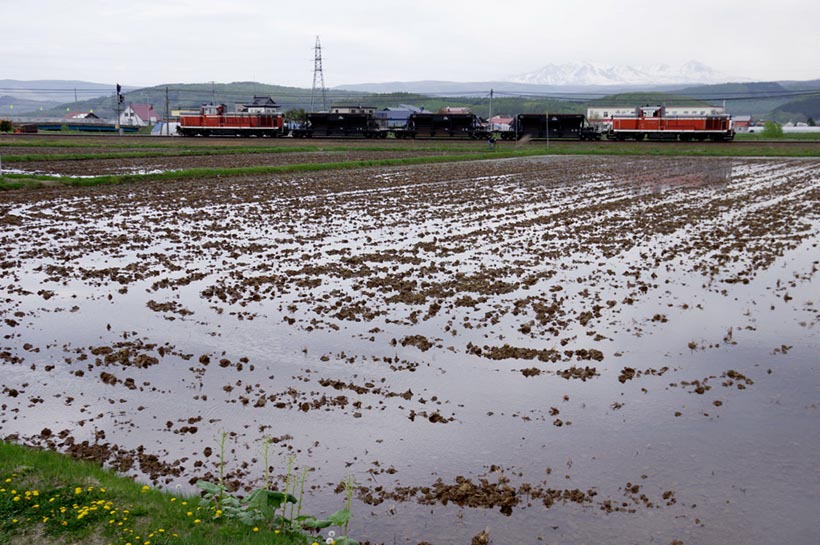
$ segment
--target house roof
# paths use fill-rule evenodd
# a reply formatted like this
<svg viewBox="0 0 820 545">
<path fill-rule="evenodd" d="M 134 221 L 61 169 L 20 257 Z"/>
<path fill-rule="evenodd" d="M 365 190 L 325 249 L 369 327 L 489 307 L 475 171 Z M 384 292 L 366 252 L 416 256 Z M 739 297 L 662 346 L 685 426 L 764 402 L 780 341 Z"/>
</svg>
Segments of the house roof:
<svg viewBox="0 0 820 545">
<path fill-rule="evenodd" d="M 92 112 L 69 112 L 64 115 L 63 120 L 83 119 L 98 119 L 98 116 Z"/>
<path fill-rule="evenodd" d="M 243 105 L 243 106 L 248 107 L 269 107 L 278 108 L 279 106 L 271 97 L 267 96 L 254 96 L 251 102 Z"/>
<path fill-rule="evenodd" d="M 137 116 L 144 121 L 149 121 L 151 117 L 159 119 L 160 115 L 154 110 L 153 105 L 149 104 L 131 104 L 130 107 Z"/>
</svg>

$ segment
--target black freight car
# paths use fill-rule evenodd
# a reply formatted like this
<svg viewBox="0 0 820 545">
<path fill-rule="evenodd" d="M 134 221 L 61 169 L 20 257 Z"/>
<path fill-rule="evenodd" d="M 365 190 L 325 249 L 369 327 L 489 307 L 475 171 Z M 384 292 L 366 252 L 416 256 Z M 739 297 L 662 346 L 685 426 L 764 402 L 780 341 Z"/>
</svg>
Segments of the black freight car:
<svg viewBox="0 0 820 545">
<path fill-rule="evenodd" d="M 458 113 L 435 114 L 431 113 L 413 113 L 409 118 L 406 126 L 402 129 L 397 129 L 393 131 L 396 138 L 450 138 L 485 139 L 489 137 L 490 133 L 481 123 L 478 117 L 474 114 Z"/>
<path fill-rule="evenodd" d="M 502 140 L 516 140 L 526 137 L 533 139 L 564 139 L 601 140 L 601 133 L 595 126 L 589 123 L 584 115 L 580 114 L 519 114 L 513 119 L 510 130 L 501 133 Z"/>
<path fill-rule="evenodd" d="M 371 114 L 363 113 L 308 113 L 306 121 L 301 127 L 293 130 L 291 135 L 298 138 L 325 137 L 352 137 L 375 138 L 387 138 L 388 131 L 381 129 Z"/>
</svg>

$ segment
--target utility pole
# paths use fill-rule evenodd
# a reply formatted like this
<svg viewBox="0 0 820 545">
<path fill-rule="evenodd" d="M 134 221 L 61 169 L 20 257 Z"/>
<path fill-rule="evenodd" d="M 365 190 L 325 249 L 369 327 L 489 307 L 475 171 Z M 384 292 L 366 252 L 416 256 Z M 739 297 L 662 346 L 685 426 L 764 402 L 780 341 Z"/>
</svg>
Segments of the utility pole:
<svg viewBox="0 0 820 545">
<path fill-rule="evenodd" d="M 116 122 L 115 127 L 118 131 L 121 137 L 123 133 L 120 123 L 120 109 L 123 102 L 124 98 L 121 92 L 122 88 L 118 82 L 116 85 L 116 100 L 117 118 Z"/>
<path fill-rule="evenodd" d="M 78 101 L 77 96 L 77 90 L 75 86 L 74 90 L 74 94 L 75 104 L 76 105 Z"/>
<path fill-rule="evenodd" d="M 326 92 L 323 74 L 322 58 L 321 45 L 319 36 L 316 36 L 316 39 L 314 51 L 314 72 L 311 96 L 310 111 L 314 112 L 314 102 L 318 84 L 320 85 L 322 97 L 322 107 L 323 111 L 327 111 L 326 98 Z"/>
<path fill-rule="evenodd" d="M 494 92 L 492 88 L 490 91 L 489 112 L 489 116 L 488 120 L 490 123 L 490 129 L 492 132 L 493 126 L 492 120 L 493 114 L 493 98 Z"/>
<path fill-rule="evenodd" d="M 547 111 L 546 116 L 546 140 L 547 148 L 549 148 L 549 115 Z"/>
<path fill-rule="evenodd" d="M 165 118 L 166 136 L 170 136 L 170 132 L 169 121 L 170 121 L 169 114 L 169 93 L 167 85 L 165 88 Z"/>
<path fill-rule="evenodd" d="M 215 99 L 215 82 L 213 81 L 211 81 L 212 87 L 212 104 L 214 105 L 216 104 Z"/>
</svg>

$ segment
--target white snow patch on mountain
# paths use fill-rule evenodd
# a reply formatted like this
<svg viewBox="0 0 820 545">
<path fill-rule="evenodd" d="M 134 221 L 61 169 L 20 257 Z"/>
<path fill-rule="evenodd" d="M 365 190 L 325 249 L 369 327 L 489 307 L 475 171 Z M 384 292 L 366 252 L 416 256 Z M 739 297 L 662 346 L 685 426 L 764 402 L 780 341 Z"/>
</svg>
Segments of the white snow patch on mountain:
<svg viewBox="0 0 820 545">
<path fill-rule="evenodd" d="M 584 62 L 561 64 L 549 64 L 538 70 L 510 77 L 509 81 L 520 83 L 547 85 L 653 85 L 676 84 L 706 84 L 723 83 L 731 81 L 745 81 L 745 78 L 732 77 L 726 74 L 718 72 L 703 63 L 692 60 L 680 66 L 672 66 L 665 64 L 630 66 L 620 66 L 589 62 Z"/>
</svg>

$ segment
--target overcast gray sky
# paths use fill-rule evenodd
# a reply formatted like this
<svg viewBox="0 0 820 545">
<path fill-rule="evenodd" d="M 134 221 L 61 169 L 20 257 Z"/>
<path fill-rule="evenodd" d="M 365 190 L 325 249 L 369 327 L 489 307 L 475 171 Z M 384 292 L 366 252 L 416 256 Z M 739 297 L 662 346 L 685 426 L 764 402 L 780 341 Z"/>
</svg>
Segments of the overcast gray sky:
<svg viewBox="0 0 820 545">
<path fill-rule="evenodd" d="M 695 59 L 729 75 L 759 79 L 820 79 L 820 0 L 599 0 L 577 1 L 517 0 L 494 1 L 390 0 L 307 1 L 241 0 L 0 0 L 0 18 L 4 21 L 0 43 L 0 79 L 75 79 L 106 83 L 117 81 L 129 85 L 252 80 L 285 85 L 311 87 L 315 35 L 322 36 L 325 81 L 328 86 L 352 83 L 427 80 L 475 81 L 502 80 L 511 75 L 535 70 L 546 64 L 585 61 L 619 65 L 663 63 L 675 65 Z"/>
</svg>

